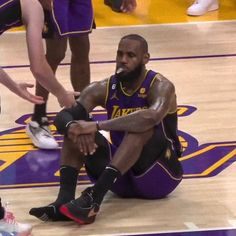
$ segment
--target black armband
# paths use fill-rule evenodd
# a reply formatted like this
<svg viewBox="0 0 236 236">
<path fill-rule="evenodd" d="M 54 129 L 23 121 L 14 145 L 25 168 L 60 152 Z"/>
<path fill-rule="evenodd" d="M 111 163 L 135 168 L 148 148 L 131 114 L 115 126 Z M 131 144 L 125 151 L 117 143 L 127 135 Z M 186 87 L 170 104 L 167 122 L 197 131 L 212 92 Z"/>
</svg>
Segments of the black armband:
<svg viewBox="0 0 236 236">
<path fill-rule="evenodd" d="M 66 132 L 67 135 L 70 125 L 76 123 L 78 122 L 75 120 L 71 120 L 73 121 L 69 121 L 65 126 Z"/>
<path fill-rule="evenodd" d="M 74 107 L 61 110 L 57 115 L 55 119 L 54 123 L 57 129 L 58 133 L 66 135 L 70 124 L 71 123 L 73 123 L 73 121 L 80 120 L 89 120 L 89 115 L 83 105 L 78 102 L 77 101 L 77 105 Z"/>
</svg>

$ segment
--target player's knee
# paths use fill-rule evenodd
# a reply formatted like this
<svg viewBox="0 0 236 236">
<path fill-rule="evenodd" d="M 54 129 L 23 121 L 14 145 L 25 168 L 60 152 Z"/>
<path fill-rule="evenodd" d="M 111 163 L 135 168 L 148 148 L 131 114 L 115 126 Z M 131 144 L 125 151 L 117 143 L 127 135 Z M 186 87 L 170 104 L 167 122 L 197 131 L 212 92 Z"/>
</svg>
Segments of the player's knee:
<svg viewBox="0 0 236 236">
<path fill-rule="evenodd" d="M 48 51 L 46 55 L 46 57 L 49 63 L 57 64 L 58 65 L 65 57 L 65 51 L 59 48 L 60 49 L 58 49 L 54 51 Z"/>
<path fill-rule="evenodd" d="M 62 155 L 64 152 L 65 156 L 71 157 L 70 156 L 77 154 L 75 153 L 78 153 L 79 150 L 78 145 L 77 145 L 70 139 L 66 136 L 64 136 L 64 140 L 62 150 Z"/>
<path fill-rule="evenodd" d="M 126 133 L 125 138 L 131 142 L 138 147 L 141 145 L 141 146 L 145 145 L 152 136 L 153 134 L 153 130 L 149 130 L 141 133 Z"/>
<path fill-rule="evenodd" d="M 81 64 L 82 66 L 83 64 L 86 65 L 89 63 L 89 58 L 88 53 L 80 53 L 76 51 L 72 51 L 71 58 L 72 56 L 72 61 L 74 61 Z"/>
<path fill-rule="evenodd" d="M 72 58 L 77 59 L 75 60 L 80 60 L 84 61 L 85 60 L 89 60 L 89 56 L 90 46 L 89 42 L 88 35 L 84 35 L 84 36 L 76 38 L 70 38 L 69 40 L 71 52 L 72 54 Z"/>
</svg>

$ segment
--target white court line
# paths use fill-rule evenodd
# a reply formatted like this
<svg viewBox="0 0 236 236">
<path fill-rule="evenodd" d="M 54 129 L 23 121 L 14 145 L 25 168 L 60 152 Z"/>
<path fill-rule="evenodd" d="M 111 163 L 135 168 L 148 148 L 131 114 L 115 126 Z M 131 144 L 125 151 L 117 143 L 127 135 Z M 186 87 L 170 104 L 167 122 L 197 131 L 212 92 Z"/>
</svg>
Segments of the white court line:
<svg viewBox="0 0 236 236">
<path fill-rule="evenodd" d="M 191 222 L 184 222 L 184 224 L 188 229 L 193 230 L 199 230 L 199 228 L 195 223 Z"/>
<path fill-rule="evenodd" d="M 139 28 L 146 27 L 144 28 L 151 27 L 149 28 L 154 27 L 160 26 L 161 27 L 165 26 L 184 25 L 195 25 L 204 24 L 227 23 L 235 23 L 236 21 L 236 20 L 218 20 L 214 21 L 203 21 L 183 22 L 167 23 L 163 22 L 165 23 L 147 24 L 137 24 L 131 25 L 133 24 L 128 25 L 124 25 L 118 26 L 119 25 L 111 26 L 100 26 L 96 28 L 96 30 L 103 29 L 109 29 L 126 28 Z"/>
<path fill-rule="evenodd" d="M 129 25 L 125 25 L 117 26 L 118 25 L 112 26 L 101 26 L 97 27 L 94 31 L 106 29 L 110 29 L 129 28 L 140 28 L 144 27 L 145 28 L 150 27 L 150 28 L 154 27 L 158 27 L 158 26 L 162 27 L 174 25 L 198 25 L 205 24 L 205 25 L 209 24 L 232 23 L 236 23 L 236 20 L 217 20 L 215 21 L 202 21 L 184 22 L 166 23 L 146 24 Z M 10 34 L 21 33 L 25 33 L 25 30 L 19 29 L 21 30 L 3 32 L 5 33 L 3 34 Z"/>
<path fill-rule="evenodd" d="M 236 220 L 228 220 L 229 224 L 234 227 L 236 227 Z"/>
</svg>

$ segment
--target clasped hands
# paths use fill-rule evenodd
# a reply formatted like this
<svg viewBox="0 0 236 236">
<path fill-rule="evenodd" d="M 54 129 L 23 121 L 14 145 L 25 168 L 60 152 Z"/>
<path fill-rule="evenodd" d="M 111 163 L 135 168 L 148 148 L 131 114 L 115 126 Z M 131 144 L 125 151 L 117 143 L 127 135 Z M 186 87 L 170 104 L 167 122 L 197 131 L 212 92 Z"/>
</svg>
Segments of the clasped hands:
<svg viewBox="0 0 236 236">
<path fill-rule="evenodd" d="M 96 151 L 97 145 L 95 142 L 95 134 L 97 131 L 96 122 L 90 121 L 86 121 L 80 120 L 73 123 L 69 126 L 69 128 L 67 134 L 68 138 L 75 144 L 77 145 L 81 153 L 82 152 L 85 156 L 90 155 L 91 155 Z"/>
</svg>

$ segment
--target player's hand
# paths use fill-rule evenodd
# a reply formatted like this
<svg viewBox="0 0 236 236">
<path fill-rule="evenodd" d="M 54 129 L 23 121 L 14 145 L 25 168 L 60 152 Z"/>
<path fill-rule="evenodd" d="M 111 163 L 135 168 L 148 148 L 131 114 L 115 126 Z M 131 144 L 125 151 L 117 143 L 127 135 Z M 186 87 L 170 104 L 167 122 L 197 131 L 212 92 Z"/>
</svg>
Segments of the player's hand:
<svg viewBox="0 0 236 236">
<path fill-rule="evenodd" d="M 23 98 L 24 99 L 30 101 L 31 103 L 38 104 L 42 104 L 46 102 L 44 100 L 43 97 L 35 95 L 31 93 L 26 89 L 31 88 L 35 87 L 34 86 L 33 84 L 25 83 L 21 83 L 17 84 L 17 89 L 16 94 Z"/>
<path fill-rule="evenodd" d="M 75 143 L 77 143 L 77 137 L 83 134 L 93 134 L 97 131 L 96 122 L 88 121 L 86 121 L 80 120 L 75 123 L 73 123 L 69 126 L 68 133 L 67 133 L 69 138 Z"/>
<path fill-rule="evenodd" d="M 137 5 L 136 0 L 123 0 L 120 10 L 125 13 L 132 12 L 134 11 Z"/>
<path fill-rule="evenodd" d="M 43 9 L 48 10 L 52 10 L 52 0 L 39 0 L 39 1 L 41 4 L 43 8 Z"/>
<path fill-rule="evenodd" d="M 78 97 L 80 94 L 80 92 L 70 91 L 65 91 L 65 93 L 60 94 L 57 98 L 59 103 L 61 107 L 69 108 L 75 106 L 76 104 L 75 96 L 76 97 Z"/>
<path fill-rule="evenodd" d="M 68 132 L 67 130 L 67 135 L 70 140 L 72 140 L 73 143 L 77 144 L 80 150 L 84 155 L 93 154 L 96 150 L 97 146 L 95 142 L 95 132 L 97 131 L 95 122 L 88 122 L 80 120 L 75 123 L 72 123 L 69 127 Z"/>
<path fill-rule="evenodd" d="M 95 142 L 95 133 L 91 134 L 87 134 L 79 135 L 77 138 L 77 145 L 79 148 L 80 152 L 82 152 L 85 156 L 94 154 L 96 150 L 97 146 L 98 147 L 96 143 Z"/>
</svg>

